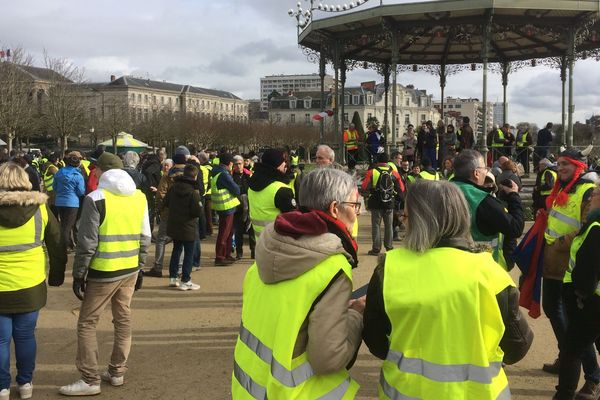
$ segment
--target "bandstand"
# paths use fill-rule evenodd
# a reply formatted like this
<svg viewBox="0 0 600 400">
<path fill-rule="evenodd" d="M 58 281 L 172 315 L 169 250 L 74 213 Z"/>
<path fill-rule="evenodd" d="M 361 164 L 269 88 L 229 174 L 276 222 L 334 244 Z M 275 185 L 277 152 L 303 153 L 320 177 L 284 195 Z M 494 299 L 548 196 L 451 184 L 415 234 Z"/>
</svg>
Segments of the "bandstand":
<svg viewBox="0 0 600 400">
<path fill-rule="evenodd" d="M 298 42 L 309 60 L 318 62 L 321 79 L 321 108 L 325 103 L 325 89 L 323 83 L 327 63 L 333 67 L 337 84 L 335 88 L 334 130 L 341 133 L 343 126 L 339 121 L 339 114 L 344 115 L 344 102 L 339 100 L 339 91 L 344 92 L 347 71 L 358 68 L 374 69 L 383 76 L 385 91 L 384 126 L 388 126 L 388 94 L 391 78 L 391 114 L 395 116 L 397 107 L 396 84 L 398 73 L 408 71 L 426 71 L 438 76 L 441 91 L 442 113 L 444 108 L 444 90 L 448 77 L 464 70 L 482 71 L 483 77 L 482 93 L 483 115 L 487 113 L 487 95 L 488 73 L 501 73 L 503 89 L 504 119 L 507 115 L 506 90 L 511 73 L 523 68 L 543 65 L 559 69 L 562 86 L 562 116 L 563 130 L 562 143 L 573 146 L 573 67 L 577 59 L 595 58 L 600 61 L 600 0 L 447 0 L 401 3 L 397 0 L 362 0 L 342 5 L 330 5 L 307 0 L 306 10 L 299 1 L 296 10 L 289 10 L 290 16 L 297 18 Z M 487 118 L 483 118 L 483 129 L 478 132 L 479 150 L 485 155 L 487 151 L 485 135 L 488 131 Z M 396 118 L 391 118 L 391 140 L 394 145 L 397 141 Z M 321 121 L 321 139 L 325 125 Z"/>
</svg>

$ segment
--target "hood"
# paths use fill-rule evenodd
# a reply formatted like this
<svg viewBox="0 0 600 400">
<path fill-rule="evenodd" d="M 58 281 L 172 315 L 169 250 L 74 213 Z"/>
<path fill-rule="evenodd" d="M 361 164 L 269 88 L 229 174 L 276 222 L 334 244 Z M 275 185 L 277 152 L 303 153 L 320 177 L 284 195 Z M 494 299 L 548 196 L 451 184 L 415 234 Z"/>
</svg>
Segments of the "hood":
<svg viewBox="0 0 600 400">
<path fill-rule="evenodd" d="M 47 203 L 48 195 L 35 191 L 2 191 L 0 194 L 0 226 L 11 228 L 19 227 L 26 223 L 34 214 L 40 205 Z"/>
<path fill-rule="evenodd" d="M 188 178 L 182 177 L 184 176 L 179 176 L 174 179 L 174 183 L 170 190 L 172 190 L 175 198 L 180 197 L 184 197 L 189 195 L 195 190 L 198 185 L 196 180 L 192 180 Z"/>
<path fill-rule="evenodd" d="M 295 278 L 313 268 L 328 257 L 337 254 L 343 254 L 354 267 L 357 261 L 355 244 L 346 230 L 337 229 L 333 222 L 321 213 L 313 211 L 304 213 L 300 211 L 292 211 L 278 216 L 274 224 L 268 225 L 263 232 L 256 248 L 256 262 L 261 280 L 267 284 L 279 282 Z"/>
<path fill-rule="evenodd" d="M 173 178 L 173 177 L 182 175 L 185 167 L 185 164 L 174 164 L 173 167 L 170 168 L 168 172 L 168 176 Z"/>
<path fill-rule="evenodd" d="M 119 169 L 112 169 L 105 172 L 101 175 L 99 180 L 98 189 L 104 189 L 116 195 L 125 196 L 130 196 L 134 194 L 136 190 L 136 186 L 135 183 L 131 177 L 126 171 Z"/>
<path fill-rule="evenodd" d="M 253 173 L 249 180 L 249 188 L 255 191 L 260 191 L 264 189 L 272 183 L 276 181 L 279 181 L 287 185 L 290 181 L 290 177 L 276 169 L 268 165 L 261 163 L 255 163 Z"/>
<path fill-rule="evenodd" d="M 229 174 L 230 173 L 223 165 L 219 164 L 220 165 L 214 165 L 210 173 L 210 176 L 213 177 L 220 173 L 225 173 Z"/>
<path fill-rule="evenodd" d="M 275 231 L 274 224 L 270 224 L 265 228 L 256 246 L 256 262 L 261 280 L 268 284 L 276 283 L 295 278 L 314 267 L 327 258 L 332 255 L 341 253 L 350 257 L 345 251 L 340 238 L 332 233 L 326 233 L 314 236 L 307 235 L 296 238 L 279 234 Z"/>
</svg>

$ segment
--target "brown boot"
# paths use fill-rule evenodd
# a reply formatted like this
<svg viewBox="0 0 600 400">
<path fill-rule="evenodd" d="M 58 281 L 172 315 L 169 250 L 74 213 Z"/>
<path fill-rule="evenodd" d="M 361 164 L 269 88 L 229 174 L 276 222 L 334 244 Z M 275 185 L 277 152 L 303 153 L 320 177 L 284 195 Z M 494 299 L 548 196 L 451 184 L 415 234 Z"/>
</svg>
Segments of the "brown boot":
<svg viewBox="0 0 600 400">
<path fill-rule="evenodd" d="M 576 395 L 574 400 L 597 400 L 600 396 L 600 383 L 596 383 L 588 380 Z"/>
</svg>

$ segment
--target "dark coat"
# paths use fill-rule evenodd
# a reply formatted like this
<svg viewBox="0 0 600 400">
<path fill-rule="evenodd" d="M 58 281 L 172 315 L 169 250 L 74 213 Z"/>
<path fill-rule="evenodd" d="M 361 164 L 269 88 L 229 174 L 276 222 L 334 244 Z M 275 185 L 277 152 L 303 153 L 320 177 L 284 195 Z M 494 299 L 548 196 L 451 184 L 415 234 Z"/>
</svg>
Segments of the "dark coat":
<svg viewBox="0 0 600 400">
<path fill-rule="evenodd" d="M 164 200 L 164 205 L 169 208 L 169 212 L 167 224 L 167 233 L 173 240 L 182 241 L 195 241 L 198 237 L 198 217 L 204 212 L 200 203 L 200 195 L 196 188 L 197 184 L 195 180 L 190 180 L 182 176 L 174 178 L 174 183 L 168 191 Z"/>
<path fill-rule="evenodd" d="M 254 172 L 248 181 L 249 189 L 251 189 L 258 192 L 264 189 L 272 183 L 278 181 L 288 185 L 290 182 L 290 177 L 271 166 L 261 163 L 256 163 L 254 167 Z M 274 200 L 275 207 L 277 207 L 282 213 L 290 211 L 296 208 L 296 204 L 293 191 L 288 187 L 282 187 L 276 192 Z"/>
</svg>

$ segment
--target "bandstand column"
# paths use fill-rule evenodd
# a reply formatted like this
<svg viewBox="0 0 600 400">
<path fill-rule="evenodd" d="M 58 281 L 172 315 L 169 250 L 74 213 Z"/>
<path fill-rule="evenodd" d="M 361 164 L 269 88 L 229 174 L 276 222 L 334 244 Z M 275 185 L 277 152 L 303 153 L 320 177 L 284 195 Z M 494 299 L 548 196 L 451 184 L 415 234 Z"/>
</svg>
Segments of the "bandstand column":
<svg viewBox="0 0 600 400">
<path fill-rule="evenodd" d="M 324 80 L 325 76 L 326 64 L 326 59 L 323 53 L 323 50 L 321 49 L 319 60 L 319 71 L 321 90 L 321 99 L 320 110 L 322 113 L 325 109 L 325 100 L 326 102 L 325 93 Z M 319 121 L 320 127 L 320 134 L 319 143 L 323 145 L 324 139 L 324 133 L 325 121 L 323 118 Z"/>
<path fill-rule="evenodd" d="M 483 89 L 482 98 L 483 103 L 482 107 L 483 115 L 483 119 L 482 130 L 479 137 L 478 144 L 479 150 L 487 164 L 487 156 L 488 150 L 486 141 L 486 137 L 488 129 L 487 122 L 487 91 L 488 69 L 489 40 L 490 32 L 490 21 L 487 21 L 484 27 L 482 50 L 483 72 L 483 80 L 482 85 Z"/>
<path fill-rule="evenodd" d="M 445 127 L 446 123 L 446 122 L 444 118 L 444 108 L 445 96 L 446 76 L 447 78 L 446 70 L 446 66 L 445 64 L 441 64 L 440 69 L 440 82 L 441 100 L 440 115 Z"/>
<path fill-rule="evenodd" d="M 562 107 L 561 118 L 562 128 L 561 139 L 560 143 L 565 145 L 566 141 L 566 134 L 567 130 L 566 121 L 566 91 L 567 69 L 567 60 L 565 55 L 561 59 L 561 77 L 562 95 L 561 99 Z"/>
<path fill-rule="evenodd" d="M 567 147 L 573 147 L 573 116 L 575 109 L 574 101 L 573 96 L 574 92 L 573 81 L 574 57 L 575 47 L 575 33 L 574 29 L 571 29 L 569 40 L 569 47 L 567 59 L 568 63 L 568 69 L 569 89 L 568 98 L 569 96 L 568 118 L 568 122 Z"/>
<path fill-rule="evenodd" d="M 337 96 L 340 103 L 341 113 L 341 139 L 342 137 L 341 144 L 341 151 L 339 152 L 341 156 L 341 163 L 345 165 L 346 154 L 345 149 L 345 145 L 343 139 L 343 133 L 346 126 L 346 122 L 344 117 L 345 113 L 345 91 L 346 75 L 347 67 L 344 59 L 341 60 L 340 67 L 340 74 L 341 92 L 341 96 Z"/>
<path fill-rule="evenodd" d="M 502 74 L 503 96 L 503 124 L 506 124 L 508 122 L 508 118 L 507 111 L 508 113 L 507 100 L 507 92 L 508 78 L 510 71 L 510 64 L 509 62 L 506 62 L 502 63 Z"/>
<path fill-rule="evenodd" d="M 384 84 L 384 126 L 386 126 L 386 129 L 389 129 L 389 109 L 388 111 L 389 103 L 388 97 L 389 93 L 390 77 L 390 64 L 384 64 L 382 72 L 383 72 Z"/>
<path fill-rule="evenodd" d="M 399 55 L 399 51 L 398 47 L 397 42 L 394 34 L 392 42 L 392 62 L 391 66 L 392 78 L 392 139 L 392 146 L 396 149 L 397 133 L 396 119 L 397 109 L 397 71 Z"/>
</svg>

